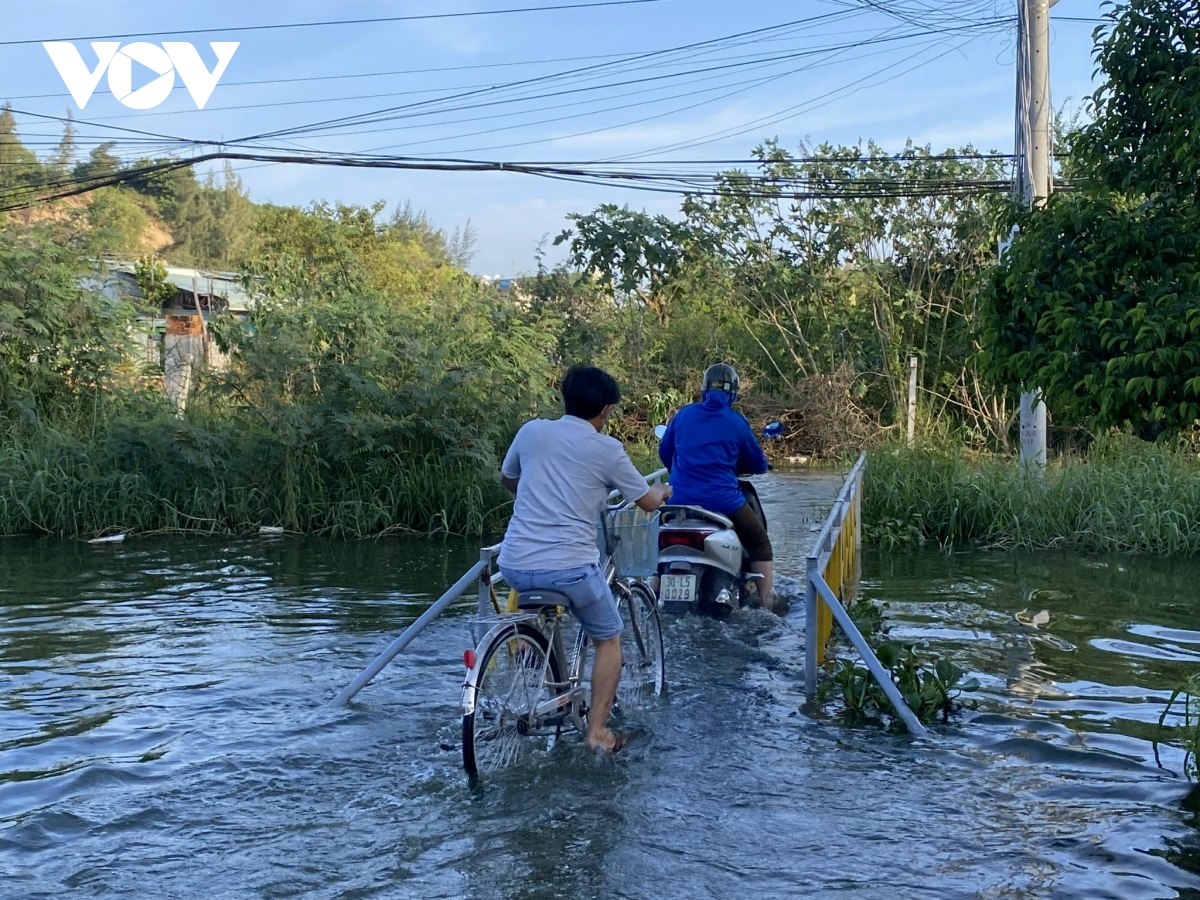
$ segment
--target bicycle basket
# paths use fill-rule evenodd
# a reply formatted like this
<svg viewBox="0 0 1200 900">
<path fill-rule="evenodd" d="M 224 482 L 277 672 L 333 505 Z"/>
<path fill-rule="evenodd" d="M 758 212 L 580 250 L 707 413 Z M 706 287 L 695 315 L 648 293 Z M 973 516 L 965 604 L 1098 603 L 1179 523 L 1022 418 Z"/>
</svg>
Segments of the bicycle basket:
<svg viewBox="0 0 1200 900">
<path fill-rule="evenodd" d="M 609 530 L 613 538 L 613 557 L 617 575 L 628 578 L 643 578 L 653 576 L 657 570 L 659 519 L 659 512 L 647 513 L 634 506 L 608 515 Z M 603 552 L 603 533 L 598 536 L 598 543 Z"/>
</svg>

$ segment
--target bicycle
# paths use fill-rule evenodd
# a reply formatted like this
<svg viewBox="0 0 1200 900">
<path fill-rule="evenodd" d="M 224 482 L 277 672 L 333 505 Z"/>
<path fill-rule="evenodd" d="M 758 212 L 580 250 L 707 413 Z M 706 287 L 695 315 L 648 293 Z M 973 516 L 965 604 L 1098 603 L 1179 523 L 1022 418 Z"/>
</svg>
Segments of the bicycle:
<svg viewBox="0 0 1200 900">
<path fill-rule="evenodd" d="M 575 633 L 568 656 L 564 608 L 570 603 L 565 595 L 551 590 L 531 590 L 518 595 L 518 611 L 474 618 L 473 625 L 488 629 L 473 651 L 467 651 L 468 672 L 463 690 L 462 748 L 464 769 L 470 779 L 505 768 L 537 753 L 549 752 L 568 727 L 585 733 L 590 685 L 587 676 L 588 640 L 581 628 Z M 664 646 L 655 595 L 646 583 L 630 579 L 654 570 L 657 552 L 657 513 L 648 518 L 626 505 L 607 508 L 601 517 L 598 543 L 603 542 L 603 572 L 616 601 L 624 627 L 621 635 L 622 673 L 614 706 L 623 709 L 639 708 L 662 694 L 665 687 Z"/>
</svg>

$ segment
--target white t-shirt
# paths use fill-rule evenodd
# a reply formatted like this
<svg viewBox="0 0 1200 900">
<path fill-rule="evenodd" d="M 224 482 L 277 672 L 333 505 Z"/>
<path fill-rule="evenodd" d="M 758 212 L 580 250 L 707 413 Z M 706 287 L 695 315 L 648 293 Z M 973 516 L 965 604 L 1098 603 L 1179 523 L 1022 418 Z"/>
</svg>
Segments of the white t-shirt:
<svg viewBox="0 0 1200 900">
<path fill-rule="evenodd" d="M 639 500 L 649 489 L 617 439 L 597 432 L 591 423 L 572 415 L 555 420 L 534 419 L 520 428 L 503 462 L 502 475 L 519 481 L 513 513 L 498 557 L 501 566 L 520 571 L 542 571 L 572 568 L 598 562 L 599 552 L 596 543 L 596 524 L 602 507 L 612 489 L 620 490 L 626 500 Z"/>
</svg>

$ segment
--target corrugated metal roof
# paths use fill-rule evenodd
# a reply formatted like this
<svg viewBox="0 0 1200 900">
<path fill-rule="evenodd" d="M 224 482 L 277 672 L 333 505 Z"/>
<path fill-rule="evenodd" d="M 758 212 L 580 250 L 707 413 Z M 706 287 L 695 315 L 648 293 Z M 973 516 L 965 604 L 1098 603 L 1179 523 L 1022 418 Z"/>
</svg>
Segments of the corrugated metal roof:
<svg viewBox="0 0 1200 900">
<path fill-rule="evenodd" d="M 200 294 L 225 298 L 232 312 L 246 312 L 253 304 L 253 299 L 243 288 L 241 275 L 237 273 L 212 271 L 165 265 L 167 281 L 182 290 L 190 292 L 194 287 Z M 111 295 L 119 292 L 128 297 L 139 297 L 140 293 L 134 280 L 137 262 L 105 259 L 104 263 L 110 273 L 108 279 L 101 283 L 103 290 Z"/>
</svg>

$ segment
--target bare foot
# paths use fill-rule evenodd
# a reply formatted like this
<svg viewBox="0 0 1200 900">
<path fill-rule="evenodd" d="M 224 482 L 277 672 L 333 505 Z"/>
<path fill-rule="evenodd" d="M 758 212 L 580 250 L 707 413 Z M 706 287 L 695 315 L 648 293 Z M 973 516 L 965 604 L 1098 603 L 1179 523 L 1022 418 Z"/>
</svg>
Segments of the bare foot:
<svg viewBox="0 0 1200 900">
<path fill-rule="evenodd" d="M 594 742 L 590 737 L 587 741 L 588 746 L 597 751 L 611 755 L 617 753 L 639 734 L 639 732 L 614 731 L 606 729 L 600 740 Z"/>
<path fill-rule="evenodd" d="M 611 730 L 606 728 L 598 735 L 594 736 L 589 734 L 586 741 L 589 747 L 597 751 L 611 753 L 616 741 L 616 734 Z"/>
</svg>

